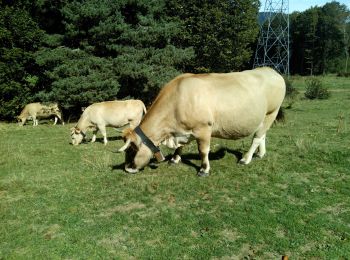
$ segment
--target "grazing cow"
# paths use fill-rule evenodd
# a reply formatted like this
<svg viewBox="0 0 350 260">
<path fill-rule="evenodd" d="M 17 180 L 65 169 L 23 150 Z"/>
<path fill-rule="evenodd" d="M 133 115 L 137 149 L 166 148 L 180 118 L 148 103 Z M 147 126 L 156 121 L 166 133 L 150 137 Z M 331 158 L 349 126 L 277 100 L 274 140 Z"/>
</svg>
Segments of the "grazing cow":
<svg viewBox="0 0 350 260">
<path fill-rule="evenodd" d="M 195 138 L 201 158 L 201 166 L 198 176 L 209 176 L 210 165 L 208 157 L 211 137 L 215 137 L 227 139 L 238 139 L 254 134 L 252 144 L 249 150 L 239 162 L 247 165 L 258 147 L 259 149 L 258 156 L 263 157 L 265 153 L 265 137 L 267 131 L 275 120 L 285 95 L 285 83 L 283 77 L 273 70 L 265 67 L 246 71 L 221 74 L 216 73 L 206 74 L 182 74 L 171 81 L 162 89 L 139 126 L 133 130 L 127 128 L 124 133 L 125 145 L 118 151 L 126 151 L 125 160 L 125 170 L 133 174 L 149 163 L 153 153 L 159 162 L 164 159 L 158 146 L 163 142 L 176 150 L 171 162 L 178 163 L 180 159 L 182 145 Z"/>
<path fill-rule="evenodd" d="M 19 122 L 20 120 L 20 125 L 23 126 L 28 119 L 32 119 L 33 121 L 33 126 L 37 126 L 38 124 L 38 118 L 48 118 L 52 116 L 54 116 L 54 125 L 56 125 L 58 118 L 62 123 L 64 126 L 64 122 L 62 119 L 62 114 L 59 108 L 57 103 L 42 103 L 36 102 L 38 103 L 31 103 L 26 105 L 19 116 L 17 118 Z"/>
<path fill-rule="evenodd" d="M 72 144 L 76 145 L 80 144 L 86 135 L 87 128 L 93 128 L 93 136 L 91 142 L 95 142 L 98 130 L 100 130 L 103 136 L 105 146 L 107 143 L 106 130 L 106 126 L 121 127 L 129 124 L 132 129 L 136 127 L 140 122 L 144 113 L 146 113 L 146 109 L 144 103 L 140 100 L 127 100 L 123 101 L 107 101 L 93 104 L 85 108 L 77 124 L 71 131 Z"/>
</svg>

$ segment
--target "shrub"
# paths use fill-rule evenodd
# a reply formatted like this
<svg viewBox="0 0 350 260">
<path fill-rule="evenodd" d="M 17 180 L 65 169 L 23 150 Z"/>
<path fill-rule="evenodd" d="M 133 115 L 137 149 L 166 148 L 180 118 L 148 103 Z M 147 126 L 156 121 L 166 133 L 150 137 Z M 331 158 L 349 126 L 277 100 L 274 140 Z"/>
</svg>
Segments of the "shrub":
<svg viewBox="0 0 350 260">
<path fill-rule="evenodd" d="M 327 88 L 323 85 L 322 81 L 314 77 L 313 77 L 306 81 L 306 88 L 305 97 L 309 99 L 328 99 L 330 95 L 330 94 Z"/>
<path fill-rule="evenodd" d="M 291 79 L 285 77 L 284 80 L 285 80 L 286 88 L 286 92 L 285 101 L 287 104 L 286 108 L 291 108 L 294 103 L 299 92 L 293 85 L 293 83 Z"/>
<path fill-rule="evenodd" d="M 298 90 L 293 86 L 293 81 L 288 78 L 284 78 L 286 86 L 286 97 L 290 97 L 293 98 L 298 94 Z"/>
<path fill-rule="evenodd" d="M 336 75 L 339 77 L 350 77 L 350 72 L 340 72 Z"/>
</svg>

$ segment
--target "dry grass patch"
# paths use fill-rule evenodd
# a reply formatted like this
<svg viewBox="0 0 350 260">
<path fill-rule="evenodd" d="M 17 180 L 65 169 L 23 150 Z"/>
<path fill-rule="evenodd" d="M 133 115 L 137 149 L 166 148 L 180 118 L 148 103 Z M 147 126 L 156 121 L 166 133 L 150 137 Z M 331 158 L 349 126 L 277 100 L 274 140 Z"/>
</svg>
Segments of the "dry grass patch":
<svg viewBox="0 0 350 260">
<path fill-rule="evenodd" d="M 146 206 L 144 204 L 137 202 L 133 203 L 125 203 L 127 204 L 117 206 L 112 208 L 106 209 L 101 213 L 98 215 L 101 217 L 110 217 L 115 214 L 122 213 L 129 213 L 132 211 L 134 211 L 140 209 L 144 209 Z"/>
</svg>

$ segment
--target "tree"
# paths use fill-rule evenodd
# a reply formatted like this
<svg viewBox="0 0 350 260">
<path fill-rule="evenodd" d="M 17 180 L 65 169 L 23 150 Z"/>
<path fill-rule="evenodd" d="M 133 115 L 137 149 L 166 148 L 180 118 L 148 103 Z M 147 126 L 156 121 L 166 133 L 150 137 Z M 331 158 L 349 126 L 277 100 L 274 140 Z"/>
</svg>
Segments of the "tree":
<svg viewBox="0 0 350 260">
<path fill-rule="evenodd" d="M 53 48 L 48 43 L 54 41 L 55 35 L 50 35 L 47 39 L 47 46 L 38 51 L 36 57 L 43 71 L 43 83 L 42 90 L 39 95 L 41 99 L 57 99 L 65 109 L 79 108 L 97 101 L 128 98 L 142 98 L 146 103 L 150 102 L 163 84 L 181 72 L 181 64 L 194 56 L 190 48 L 178 48 L 173 43 L 179 32 L 177 23 L 164 16 L 162 1 L 130 1 L 88 0 L 83 2 L 73 1 L 66 4 L 61 8 L 62 22 L 65 26 L 65 32 L 63 37 L 56 36 L 61 42 Z"/>
<path fill-rule="evenodd" d="M 330 72 L 338 72 L 342 70 L 344 61 L 346 57 L 347 44 L 344 29 L 348 23 L 349 11 L 346 6 L 334 1 L 321 7 L 313 7 L 301 13 L 297 12 L 291 15 L 291 38 L 292 42 L 291 47 L 291 72 L 302 74 L 320 74 Z"/>
<path fill-rule="evenodd" d="M 17 7 L 7 6 L 2 6 L 0 13 L 0 113 L 2 118 L 8 120 L 12 120 L 21 109 L 24 104 L 31 101 L 34 94 L 37 90 L 37 83 L 38 79 L 37 72 L 37 67 L 33 55 L 34 51 L 39 47 L 43 36 L 43 31 L 39 29 L 37 23 L 32 19 L 27 11 Z"/>
<path fill-rule="evenodd" d="M 342 60 L 344 53 L 343 28 L 346 23 L 346 19 L 349 15 L 349 11 L 345 5 L 342 5 L 337 2 L 332 2 L 324 5 L 321 9 L 321 13 L 322 17 L 320 21 L 318 34 L 320 35 L 320 41 L 321 57 L 319 67 L 321 73 L 332 72 L 336 72 L 340 70 L 341 58 Z"/>
<path fill-rule="evenodd" d="M 223 0 L 206 0 L 202 1 L 196 0 L 177 0 L 175 1 L 167 1 L 167 11 L 168 15 L 178 19 L 182 25 L 182 36 L 177 43 L 184 47 L 193 46 L 196 55 L 192 61 L 187 67 L 187 71 L 200 72 L 227 72 L 235 70 L 240 70 L 246 67 L 251 58 L 253 51 L 251 47 L 255 42 L 258 32 L 258 25 L 257 21 L 259 1 L 252 0 L 248 1 L 234 0 L 229 1 Z"/>
</svg>

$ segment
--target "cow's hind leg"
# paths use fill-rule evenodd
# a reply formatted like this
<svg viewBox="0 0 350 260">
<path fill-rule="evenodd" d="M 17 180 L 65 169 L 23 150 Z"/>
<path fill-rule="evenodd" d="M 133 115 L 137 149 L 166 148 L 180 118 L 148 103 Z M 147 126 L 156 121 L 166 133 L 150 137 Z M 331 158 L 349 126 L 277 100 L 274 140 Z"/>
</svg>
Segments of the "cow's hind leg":
<svg viewBox="0 0 350 260">
<path fill-rule="evenodd" d="M 256 132 L 255 132 L 251 146 L 249 150 L 243 157 L 240 161 L 241 164 L 249 164 L 251 161 L 254 154 L 257 149 L 258 148 L 259 148 L 258 157 L 262 158 L 265 155 L 266 151 L 265 141 L 266 137 L 266 133 L 269 129 L 275 120 L 279 110 L 279 108 L 271 113 L 267 115 L 266 115 L 264 120 Z"/>
<path fill-rule="evenodd" d="M 56 124 L 58 120 L 57 116 L 54 116 L 54 124 L 52 125 L 56 125 Z"/>
<path fill-rule="evenodd" d="M 56 116 L 60 121 L 62 124 L 63 126 L 64 124 L 64 120 L 63 122 L 62 116 L 57 114 Z"/>
</svg>

